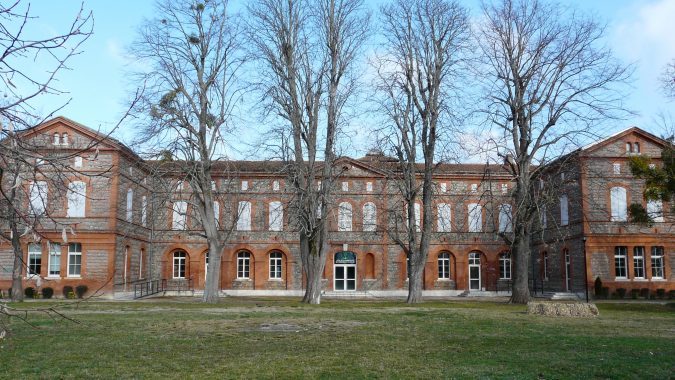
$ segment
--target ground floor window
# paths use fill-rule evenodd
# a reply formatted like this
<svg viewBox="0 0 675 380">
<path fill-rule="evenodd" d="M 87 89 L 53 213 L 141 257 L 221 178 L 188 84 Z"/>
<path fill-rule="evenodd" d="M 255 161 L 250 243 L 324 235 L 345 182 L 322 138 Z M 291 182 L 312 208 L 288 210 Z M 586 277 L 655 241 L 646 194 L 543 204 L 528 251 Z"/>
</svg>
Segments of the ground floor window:
<svg viewBox="0 0 675 380">
<path fill-rule="evenodd" d="M 615 246 L 615 278 L 627 278 L 627 247 L 623 246 Z"/>
<path fill-rule="evenodd" d="M 644 254 L 645 250 L 643 246 L 635 246 L 633 255 L 634 273 L 634 278 L 645 278 L 644 258 Z"/>
<path fill-rule="evenodd" d="M 444 252 L 444 253 L 439 254 L 438 259 L 438 278 L 441 279 L 449 279 L 450 277 L 450 256 L 449 254 Z"/>
<path fill-rule="evenodd" d="M 511 279 L 511 262 L 510 253 L 506 252 L 499 254 L 500 272 L 500 279 Z"/>
<path fill-rule="evenodd" d="M 58 243 L 49 243 L 49 269 L 48 276 L 60 276 L 60 267 L 61 245 Z"/>
<path fill-rule="evenodd" d="M 180 279 L 185 278 L 186 270 L 186 260 L 187 254 L 183 251 L 178 251 L 173 253 L 173 279 Z"/>
<path fill-rule="evenodd" d="M 78 277 L 81 275 L 82 257 L 82 250 L 81 243 L 69 243 L 68 250 L 68 276 Z"/>
<path fill-rule="evenodd" d="M 242 279 L 248 279 L 250 276 L 250 253 L 243 251 L 238 253 L 237 258 L 237 278 Z"/>
<path fill-rule="evenodd" d="M 41 256 L 42 254 L 41 249 L 41 245 L 37 243 L 32 243 L 28 245 L 28 275 L 39 275 L 41 272 Z"/>
<path fill-rule="evenodd" d="M 269 260 L 269 279 L 282 279 L 282 254 L 279 252 L 271 252 Z"/>
<path fill-rule="evenodd" d="M 661 246 L 652 247 L 651 258 L 652 278 L 660 279 L 664 278 L 664 248 Z"/>
</svg>

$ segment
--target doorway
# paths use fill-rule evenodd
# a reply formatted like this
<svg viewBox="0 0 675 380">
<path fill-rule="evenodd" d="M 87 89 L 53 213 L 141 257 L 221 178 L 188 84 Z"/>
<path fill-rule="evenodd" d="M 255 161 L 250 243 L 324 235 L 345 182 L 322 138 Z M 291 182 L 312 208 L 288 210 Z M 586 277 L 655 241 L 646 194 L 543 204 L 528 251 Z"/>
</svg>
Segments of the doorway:
<svg viewBox="0 0 675 380">
<path fill-rule="evenodd" d="M 355 253 L 348 251 L 342 251 L 335 254 L 334 261 L 334 291 L 356 291 L 356 257 Z"/>
<path fill-rule="evenodd" d="M 471 252 L 469 255 L 469 290 L 481 290 L 481 272 L 480 253 L 476 252 Z"/>
</svg>

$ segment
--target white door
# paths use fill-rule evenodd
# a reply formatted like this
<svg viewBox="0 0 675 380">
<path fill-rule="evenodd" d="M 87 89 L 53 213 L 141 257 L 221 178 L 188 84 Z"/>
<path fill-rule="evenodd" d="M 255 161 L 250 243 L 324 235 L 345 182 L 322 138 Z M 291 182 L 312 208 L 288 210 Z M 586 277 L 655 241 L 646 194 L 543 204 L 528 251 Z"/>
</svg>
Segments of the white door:
<svg viewBox="0 0 675 380">
<path fill-rule="evenodd" d="M 334 263 L 334 291 L 352 291 L 356 290 L 356 256 L 353 252 L 347 251 L 342 251 L 335 254 Z"/>
<path fill-rule="evenodd" d="M 469 255 L 469 290 L 481 290 L 481 273 L 480 258 L 480 254 L 476 252 L 471 252 Z"/>
<path fill-rule="evenodd" d="M 565 250 L 564 254 L 565 262 L 565 276 L 566 282 L 565 280 L 566 291 L 570 291 L 571 290 L 571 286 L 570 267 L 571 266 L 570 259 L 570 255 L 568 250 Z"/>
</svg>

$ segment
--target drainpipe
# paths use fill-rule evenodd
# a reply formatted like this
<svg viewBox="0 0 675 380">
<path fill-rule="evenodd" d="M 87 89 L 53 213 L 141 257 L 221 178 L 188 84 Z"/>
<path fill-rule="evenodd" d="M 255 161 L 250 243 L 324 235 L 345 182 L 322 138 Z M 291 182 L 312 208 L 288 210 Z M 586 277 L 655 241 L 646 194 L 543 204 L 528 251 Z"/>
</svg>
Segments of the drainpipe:
<svg viewBox="0 0 675 380">
<path fill-rule="evenodd" d="M 587 259 L 586 242 L 587 238 L 584 235 L 582 239 L 583 241 L 584 265 L 584 277 L 585 289 L 586 303 L 589 303 L 589 297 L 588 282 L 587 269 L 588 263 Z"/>
</svg>

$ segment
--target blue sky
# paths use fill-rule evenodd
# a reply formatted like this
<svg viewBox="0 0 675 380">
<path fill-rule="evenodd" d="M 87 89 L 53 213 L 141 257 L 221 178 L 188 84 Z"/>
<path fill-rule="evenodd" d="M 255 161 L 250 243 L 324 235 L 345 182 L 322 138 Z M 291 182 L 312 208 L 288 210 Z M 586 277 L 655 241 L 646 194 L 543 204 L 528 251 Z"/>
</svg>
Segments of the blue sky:
<svg viewBox="0 0 675 380">
<path fill-rule="evenodd" d="M 152 17 L 154 4 L 149 0 L 123 0 L 107 1 L 99 0 L 84 2 L 85 10 L 92 11 L 95 19 L 94 34 L 82 47 L 83 52 L 69 62 L 70 70 L 62 72 L 58 78 L 58 89 L 69 92 L 66 96 L 41 98 L 34 104 L 44 112 L 49 112 L 70 100 L 69 104 L 57 113 L 93 128 L 107 132 L 114 126 L 126 109 L 125 105 L 133 92 L 133 84 L 129 82 L 127 74 L 134 64 L 124 50 L 134 39 L 137 31 L 144 18 Z M 635 63 L 634 88 L 627 100 L 628 106 L 640 114 L 615 126 L 609 133 L 635 124 L 657 134 L 664 132 L 655 126 L 656 114 L 672 110 L 675 103 L 665 98 L 659 88 L 658 77 L 665 64 L 675 57 L 675 22 L 671 21 L 675 13 L 675 0 L 576 0 L 566 2 L 585 12 L 591 12 L 607 23 L 606 41 L 621 61 Z M 31 2 L 31 14 L 38 18 L 30 22 L 31 33 L 46 35 L 55 31 L 62 31 L 75 16 L 81 5 L 80 1 L 70 0 L 42 0 Z M 353 155 L 362 155 L 369 146 L 355 141 Z M 478 16 L 478 0 L 463 1 L 471 10 L 473 16 Z M 129 126 L 124 126 L 115 134 L 123 139 L 133 133 Z M 375 9 L 380 1 L 370 0 L 369 5 Z M 236 7 L 241 7 L 241 2 L 231 0 Z M 36 65 L 28 70 L 40 70 Z"/>
</svg>

